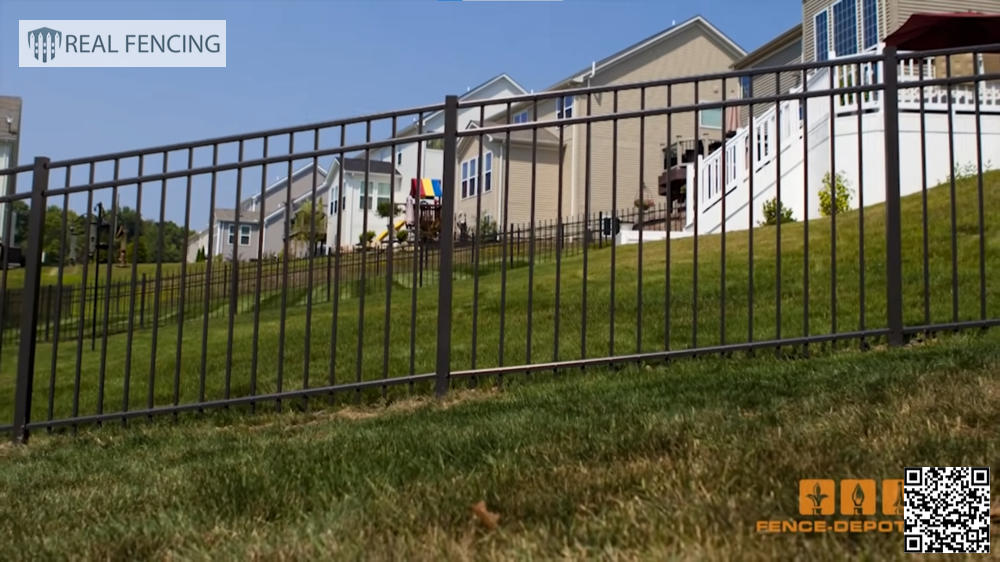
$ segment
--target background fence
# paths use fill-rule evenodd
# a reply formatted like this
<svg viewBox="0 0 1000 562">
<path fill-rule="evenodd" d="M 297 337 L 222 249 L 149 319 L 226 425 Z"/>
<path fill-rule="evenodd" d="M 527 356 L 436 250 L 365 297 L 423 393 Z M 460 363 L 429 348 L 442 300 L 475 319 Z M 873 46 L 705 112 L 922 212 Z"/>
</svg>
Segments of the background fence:
<svg viewBox="0 0 1000 562">
<path fill-rule="evenodd" d="M 899 55 L 893 50 L 835 61 L 474 101 L 447 97 L 445 104 L 60 162 L 38 157 L 32 165 L 0 171 L 18 187 L 0 198 L 6 213 L 17 201 L 29 206 L 25 269 L 0 272 L 0 419 L 12 420 L 0 429 L 23 441 L 32 429 L 57 429 L 210 409 L 307 408 L 347 400 L 382 400 L 431 389 L 443 395 L 455 379 L 501 384 L 505 375 L 765 348 L 794 348 L 840 341 L 903 343 L 909 333 L 996 325 L 1000 300 L 987 275 L 999 260 L 992 217 L 1000 208 L 1000 182 L 981 143 L 992 138 L 996 114 L 975 104 L 975 111 L 938 113 L 898 107 L 901 93 L 958 89 L 978 100 L 979 84 L 1000 79 L 1000 74 L 921 76 L 899 83 L 899 64 L 933 57 L 977 56 L 995 46 Z M 90 221 L 99 202 L 115 216 L 121 204 L 160 224 L 173 219 L 189 232 L 204 212 L 213 248 L 214 207 L 232 207 L 267 188 L 267 179 L 324 159 L 363 157 L 427 145 L 444 146 L 439 237 L 431 243 L 291 258 L 292 215 L 285 212 L 282 259 L 220 262 L 164 264 L 162 250 L 141 267 L 135 250 L 124 268 L 86 259 L 68 275 L 68 266 L 42 267 L 41 247 L 54 238 L 64 256 L 71 211 Z M 957 138 L 959 124 L 974 123 L 975 153 L 947 150 L 900 155 L 900 111 L 917 111 L 922 126 L 945 115 L 948 139 Z M 836 176 L 842 166 L 859 167 L 854 199 L 817 217 L 817 168 Z M 900 168 L 936 158 L 955 164 L 971 157 L 972 167 L 937 186 L 927 175 L 902 198 Z M 503 226 L 493 235 L 464 237 L 455 225 L 456 205 L 478 225 L 487 213 Z M 866 81 L 819 84 L 815 76 L 861 65 L 879 68 Z M 816 161 L 815 107 L 828 105 L 828 147 Z M 739 85 L 763 75 L 775 75 L 776 91 L 729 95 Z M 488 152 L 493 164 L 470 185 L 459 164 Z M 766 200 L 781 206 L 795 198 L 808 210 L 793 218 L 758 210 Z M 702 113 L 737 108 L 742 118 L 706 130 Z M 658 180 L 662 197 L 649 209 L 628 206 Z M 341 215 L 328 215 L 335 249 L 349 236 Z M 761 105 L 775 108 L 771 129 L 753 126 Z M 440 111 L 446 116 L 443 130 L 423 131 L 424 117 Z M 62 210 L 62 226 L 46 225 L 45 210 L 53 204 Z M 777 161 L 775 178 L 764 186 L 764 156 Z M 781 109 L 788 102 L 797 102 L 799 127 Z M 644 225 L 636 241 L 626 236 L 632 223 Z M 811 87 L 781 91 L 782 79 Z M 791 162 L 790 146 L 803 146 L 801 161 Z M 743 175 L 732 172 L 736 161 L 755 168 Z M 363 230 L 383 224 L 365 214 Z M 323 236 L 312 218 L 309 239 Z M 713 153 L 681 149 L 696 142 Z M 343 173 L 332 188 L 346 194 Z M 674 213 L 678 201 L 687 202 L 684 217 Z M 612 225 L 626 225 L 615 244 Z M 2 235 L 5 248 L 13 244 L 11 229 Z M 372 186 L 370 164 L 361 185 Z M 841 128 L 843 115 L 858 125 Z"/>
</svg>

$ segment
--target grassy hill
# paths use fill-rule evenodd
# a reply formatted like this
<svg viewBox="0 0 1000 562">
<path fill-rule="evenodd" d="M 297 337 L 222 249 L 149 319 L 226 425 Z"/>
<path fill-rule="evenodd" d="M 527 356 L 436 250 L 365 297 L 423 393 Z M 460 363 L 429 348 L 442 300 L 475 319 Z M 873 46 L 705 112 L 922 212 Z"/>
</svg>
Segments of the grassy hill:
<svg viewBox="0 0 1000 562">
<path fill-rule="evenodd" d="M 857 210 L 837 217 L 835 258 L 832 250 L 830 218 L 808 222 L 808 299 L 805 292 L 805 223 L 782 224 L 779 284 L 776 227 L 753 228 L 753 261 L 750 260 L 750 231 L 729 233 L 723 261 L 720 235 L 705 236 L 698 239 L 697 300 L 694 295 L 694 248 L 691 240 L 673 241 L 668 270 L 665 243 L 649 243 L 642 248 L 643 268 L 638 270 L 638 246 L 616 248 L 612 267 L 612 249 L 592 250 L 584 289 L 582 255 L 564 259 L 557 284 L 555 262 L 537 264 L 531 285 L 530 356 L 528 346 L 530 269 L 518 266 L 507 274 L 504 346 L 504 365 L 648 351 L 710 345 L 760 339 L 885 326 L 884 213 L 881 204 L 863 209 L 864 237 L 858 232 L 862 217 Z M 282 348 L 280 298 L 261 311 L 257 346 L 253 345 L 254 314 L 242 313 L 235 317 L 232 354 L 228 353 L 228 319 L 212 317 L 204 333 L 200 318 L 184 323 L 178 386 L 180 403 L 197 400 L 203 383 L 205 399 L 223 398 L 228 378 L 231 397 L 249 394 L 256 367 L 256 391 L 262 393 L 293 388 L 382 377 L 384 363 L 390 376 L 410 373 L 411 292 L 394 286 L 390 308 L 388 353 L 383 357 L 386 314 L 383 289 L 366 296 L 362 329 L 359 298 L 339 301 L 335 346 L 332 341 L 333 303 L 324 303 L 307 312 L 303 294 L 289 300 Z M 71 341 L 58 345 L 54 385 L 49 384 L 54 351 L 49 343 L 38 347 L 33 419 L 47 418 L 50 392 L 54 418 L 71 414 L 76 373 L 80 369 L 80 412 L 94 413 L 103 377 L 105 412 L 122 408 L 127 380 L 129 409 L 144 407 L 151 387 L 155 406 L 172 403 L 177 361 L 177 325 L 159 327 L 154 360 L 151 329 L 111 336 L 92 350 L 88 341 L 80 352 Z M 904 306 L 908 324 L 979 318 L 980 264 L 976 181 L 964 178 L 957 185 L 956 269 L 959 307 L 953 311 L 950 199 L 947 185 L 928 190 L 928 301 L 924 301 L 922 206 L 919 194 L 903 199 Z M 482 368 L 500 364 L 501 274 L 489 273 L 479 279 L 475 366 Z M 473 367 L 473 280 L 466 277 L 455 282 L 452 368 L 458 370 Z M 437 287 L 418 289 L 413 372 L 431 372 L 434 366 Z M 993 218 L 1000 212 L 1000 173 L 985 176 L 985 271 L 994 271 L 1000 257 L 1000 227 Z M 0 353 L 0 419 L 11 419 L 15 353 L 9 344 Z M 1000 317 L 1000 290 L 995 280 L 986 279 L 986 316 Z M 393 399 L 408 395 L 410 388 L 388 389 Z M 378 399 L 381 389 L 365 391 L 365 400 Z M 722 292 L 722 264 L 726 271 L 725 299 Z M 560 307 L 555 306 L 556 287 L 560 292 Z"/>
<path fill-rule="evenodd" d="M 27 448 L 0 444 L 0 559 L 373 560 L 643 559 L 650 560 L 907 560 L 901 534 L 762 535 L 755 532 L 756 520 L 798 518 L 797 481 L 801 478 L 901 478 L 903 466 L 1000 466 L 1000 330 L 944 337 L 902 349 L 840 352 L 789 360 L 764 352 L 751 361 L 711 357 L 653 366 L 512 379 L 502 392 L 484 388 L 454 392 L 442 404 L 426 398 L 405 399 L 387 407 L 350 407 L 336 411 L 245 416 L 221 413 L 202 420 L 186 418 L 179 425 L 138 423 L 125 430 L 115 424 L 74 437 L 38 435 Z M 492 532 L 473 520 L 469 507 L 482 499 L 501 519 Z M 993 479 L 994 506 L 1000 485 Z"/>
</svg>

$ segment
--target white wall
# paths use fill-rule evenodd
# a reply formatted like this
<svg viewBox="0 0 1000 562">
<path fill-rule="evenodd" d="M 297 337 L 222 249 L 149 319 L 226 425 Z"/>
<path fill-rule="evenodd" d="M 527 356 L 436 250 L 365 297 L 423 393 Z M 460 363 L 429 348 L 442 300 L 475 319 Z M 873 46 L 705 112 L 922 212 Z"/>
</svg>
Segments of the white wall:
<svg viewBox="0 0 1000 562">
<path fill-rule="evenodd" d="M 358 243 L 360 234 L 364 231 L 366 217 L 368 230 L 375 232 L 376 237 L 386 229 L 387 220 L 378 216 L 376 208 L 366 211 L 359 208 L 363 193 L 361 189 L 365 175 L 361 173 L 347 172 L 344 178 L 344 195 L 342 199 L 343 209 L 338 207 L 337 213 L 330 213 L 330 204 L 327 204 L 327 246 L 334 249 L 337 239 L 338 217 L 341 222 L 341 248 L 350 250 Z M 394 199 L 398 206 L 402 207 L 409 192 L 409 181 L 404 182 L 398 175 L 396 181 Z M 369 182 L 390 182 L 389 174 L 369 174 Z M 335 193 L 339 188 L 339 170 L 332 178 L 331 193 Z M 403 216 L 401 212 L 392 222 L 400 220 Z M 369 188 L 369 195 L 375 199 L 375 193 Z"/>
<path fill-rule="evenodd" d="M 885 201 L 884 115 L 880 112 L 863 114 L 859 136 L 857 115 L 839 116 L 834 123 L 834 164 L 831 168 L 830 125 L 826 117 L 815 120 L 810 116 L 807 189 L 803 188 L 804 167 L 802 134 L 800 130 L 783 140 L 781 154 L 781 200 L 797 220 L 821 217 L 818 194 L 824 177 L 832 168 L 843 175 L 852 191 L 851 208 L 857 208 L 863 190 L 863 204 L 867 206 Z M 900 169 L 901 196 L 919 192 L 923 186 L 925 165 L 927 188 L 933 187 L 948 180 L 952 165 L 949 149 L 948 115 L 940 113 L 926 114 L 922 136 L 919 113 L 901 112 L 899 117 Z M 969 114 L 953 115 L 954 163 L 959 166 L 977 165 L 975 117 Z M 777 158 L 773 158 L 753 172 L 753 227 L 759 225 L 763 218 L 763 203 L 778 196 L 778 184 L 776 180 Z M 750 226 L 749 175 L 730 185 L 726 202 L 727 212 L 726 231 L 743 230 Z M 981 116 L 983 167 L 993 169 L 1000 167 L 1000 114 Z M 721 232 L 722 220 L 720 198 L 706 198 L 702 192 L 698 210 L 698 234 Z M 688 232 L 694 232 L 694 187 L 693 169 L 688 170 Z M 703 163 L 699 176 L 709 173 Z M 926 144 L 921 156 L 921 136 Z M 863 163 L 859 174 L 859 154 Z M 737 158 L 738 166 L 743 164 L 742 158 Z"/>
</svg>

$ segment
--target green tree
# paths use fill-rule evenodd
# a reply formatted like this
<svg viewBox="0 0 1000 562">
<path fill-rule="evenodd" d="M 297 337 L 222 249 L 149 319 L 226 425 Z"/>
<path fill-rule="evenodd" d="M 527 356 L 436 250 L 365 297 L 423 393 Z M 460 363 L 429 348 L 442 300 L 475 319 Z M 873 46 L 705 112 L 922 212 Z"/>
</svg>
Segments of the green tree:
<svg viewBox="0 0 1000 562">
<path fill-rule="evenodd" d="M 304 204 L 297 210 L 293 221 L 291 238 L 306 244 L 310 253 L 315 253 L 318 247 L 326 239 L 327 221 L 323 199 L 317 199 L 315 207 L 310 200 Z"/>
<path fill-rule="evenodd" d="M 823 216 L 830 216 L 835 213 L 839 214 L 849 210 L 852 192 L 843 173 L 837 173 L 834 180 L 831 180 L 831 175 L 828 171 L 823 178 L 823 186 L 819 191 L 820 210 Z"/>
<path fill-rule="evenodd" d="M 45 257 L 45 263 L 50 264 L 66 263 L 67 258 L 75 253 L 71 248 L 75 237 L 69 233 L 75 230 L 80 220 L 75 212 L 67 209 L 66 216 L 66 245 L 63 249 L 62 240 L 64 235 L 63 222 L 63 212 L 61 207 L 54 205 L 47 207 L 45 214 L 42 247 Z"/>
</svg>

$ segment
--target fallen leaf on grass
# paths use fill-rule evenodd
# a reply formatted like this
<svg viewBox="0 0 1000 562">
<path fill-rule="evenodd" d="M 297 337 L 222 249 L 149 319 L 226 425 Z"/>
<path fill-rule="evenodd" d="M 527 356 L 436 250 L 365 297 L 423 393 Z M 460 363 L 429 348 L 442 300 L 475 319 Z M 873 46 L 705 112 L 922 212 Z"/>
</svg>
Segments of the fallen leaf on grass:
<svg viewBox="0 0 1000 562">
<path fill-rule="evenodd" d="M 473 505 L 471 509 L 476 518 L 489 530 L 493 530 L 497 528 L 500 515 L 489 511 L 486 506 L 485 501 L 481 501 Z"/>
</svg>

